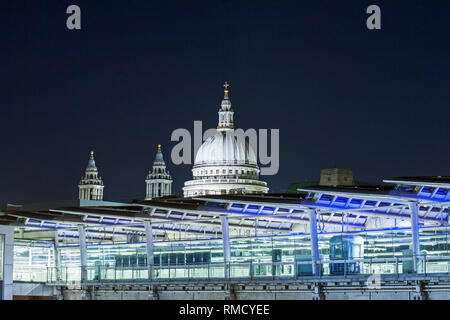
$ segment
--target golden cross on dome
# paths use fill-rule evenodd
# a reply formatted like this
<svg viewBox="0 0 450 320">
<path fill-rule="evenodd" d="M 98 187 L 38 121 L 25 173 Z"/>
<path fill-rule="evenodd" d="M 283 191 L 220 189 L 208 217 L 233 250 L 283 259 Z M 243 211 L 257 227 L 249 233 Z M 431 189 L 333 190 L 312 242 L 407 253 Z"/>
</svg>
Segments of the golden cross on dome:
<svg viewBox="0 0 450 320">
<path fill-rule="evenodd" d="M 90 159 L 94 159 L 94 151 L 90 151 Z"/>
<path fill-rule="evenodd" d="M 161 152 L 161 144 L 158 144 L 158 152 Z"/>
<path fill-rule="evenodd" d="M 227 82 L 226 80 L 223 86 L 225 88 L 224 93 L 225 93 L 224 98 L 224 99 L 228 99 L 228 87 L 230 86 Z"/>
</svg>

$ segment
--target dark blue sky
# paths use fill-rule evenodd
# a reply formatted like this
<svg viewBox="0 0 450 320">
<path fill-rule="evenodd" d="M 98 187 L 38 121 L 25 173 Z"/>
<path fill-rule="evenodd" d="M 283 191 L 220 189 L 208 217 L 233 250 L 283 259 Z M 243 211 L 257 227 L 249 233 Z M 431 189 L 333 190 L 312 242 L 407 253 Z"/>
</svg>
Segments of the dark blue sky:
<svg viewBox="0 0 450 320">
<path fill-rule="evenodd" d="M 217 112 L 223 93 L 221 86 L 226 79 L 232 85 L 230 94 L 234 109 L 236 126 L 242 128 L 280 128 L 280 170 L 276 176 L 264 177 L 273 192 L 282 192 L 292 182 L 318 179 L 321 168 L 338 166 L 352 169 L 357 180 L 379 181 L 383 178 L 407 175 L 450 175 L 449 121 L 450 83 L 450 6 L 448 1 L 221 1 L 39 1 L 1 1 L 0 99 L 1 113 L 0 138 L 0 202 L 18 203 L 74 199 L 78 196 L 77 184 L 86 166 L 91 148 L 95 150 L 97 164 L 105 184 L 105 201 L 143 198 L 145 190 L 144 179 L 152 163 L 158 142 L 162 144 L 165 158 L 174 179 L 174 191 L 180 192 L 183 182 L 191 177 L 191 166 L 170 164 L 171 132 L 178 127 L 193 130 L 193 120 L 202 120 L 206 128 L 217 126 Z M 71 4 L 80 5 L 82 12 L 82 31 L 69 31 L 66 27 L 66 7 Z M 366 7 L 378 3 L 382 12 L 382 30 L 370 31 L 366 28 Z"/>
</svg>

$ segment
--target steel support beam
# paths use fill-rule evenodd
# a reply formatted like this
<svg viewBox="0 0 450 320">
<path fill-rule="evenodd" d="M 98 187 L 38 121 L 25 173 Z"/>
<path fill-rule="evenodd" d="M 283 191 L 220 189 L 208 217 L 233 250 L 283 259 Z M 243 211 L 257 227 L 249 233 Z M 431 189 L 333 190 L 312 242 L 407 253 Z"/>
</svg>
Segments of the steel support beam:
<svg viewBox="0 0 450 320">
<path fill-rule="evenodd" d="M 411 217 L 411 224 L 412 240 L 413 262 L 414 268 L 414 272 L 417 273 L 418 272 L 420 253 L 419 229 L 418 217 L 419 205 L 417 202 L 416 202 L 412 202 L 408 204 L 410 205 L 409 206 Z"/>
<path fill-rule="evenodd" d="M 79 241 L 80 255 L 81 275 L 81 282 L 83 282 L 87 280 L 87 264 L 86 243 L 86 234 L 84 225 L 78 225 Z"/>
<path fill-rule="evenodd" d="M 0 259 L 0 268 L 3 272 L 3 277 L 0 282 L 0 300 L 13 300 L 13 279 L 14 245 L 14 226 L 4 226 L 0 225 L 0 246 L 0 250 L 3 255 Z"/>
<path fill-rule="evenodd" d="M 148 279 L 151 280 L 153 279 L 153 268 L 154 264 L 153 247 L 153 233 L 151 221 L 147 220 L 144 223 L 146 235 L 146 245 L 147 261 L 148 275 Z"/>
<path fill-rule="evenodd" d="M 61 254 L 59 246 L 59 237 L 58 230 L 54 231 L 54 247 L 55 267 L 55 277 L 57 282 L 62 280 L 61 267 Z"/>
<path fill-rule="evenodd" d="M 320 265 L 318 263 L 320 258 L 319 257 L 318 243 L 317 226 L 317 219 L 316 210 L 314 209 L 310 209 L 309 212 L 309 218 L 310 222 L 309 225 L 310 229 L 311 245 L 311 253 L 312 259 L 313 275 L 315 276 L 319 276 L 320 269 Z"/>
<path fill-rule="evenodd" d="M 220 217 L 221 221 L 222 231 L 223 249 L 224 265 L 225 277 L 227 278 L 229 277 L 230 257 L 231 257 L 229 239 L 229 231 L 228 216 L 222 216 Z"/>
</svg>

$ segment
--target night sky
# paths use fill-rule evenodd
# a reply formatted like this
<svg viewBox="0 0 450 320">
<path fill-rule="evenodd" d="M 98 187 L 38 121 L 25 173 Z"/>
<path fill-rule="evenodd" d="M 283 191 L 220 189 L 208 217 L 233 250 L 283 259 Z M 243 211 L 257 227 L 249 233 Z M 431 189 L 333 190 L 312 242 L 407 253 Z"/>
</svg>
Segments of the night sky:
<svg viewBox="0 0 450 320">
<path fill-rule="evenodd" d="M 179 194 L 184 181 L 191 178 L 191 165 L 174 165 L 170 160 L 170 151 L 176 143 L 169 140 L 175 128 L 185 128 L 193 132 L 194 120 L 203 120 L 204 129 L 216 127 L 224 80 L 231 84 L 230 94 L 237 128 L 280 128 L 280 170 L 276 176 L 262 176 L 273 192 L 283 192 L 291 183 L 318 179 L 322 168 L 337 166 L 352 169 L 357 180 L 380 182 L 384 178 L 413 175 L 450 175 L 449 121 L 450 117 L 450 1 L 297 1 L 293 2 L 237 1 L 80 1 L 44 1 L 17 0 L 0 2 L 0 98 L 1 114 L 0 137 L 0 203 L 26 203 L 78 199 L 77 185 L 86 167 L 90 149 L 95 150 L 96 163 L 105 184 L 105 201 L 141 199 L 145 196 L 145 178 L 154 158 L 158 143 L 162 144 L 165 160 L 174 179 L 173 190 Z M 71 4 L 80 5 L 82 13 L 82 30 L 70 32 L 66 27 L 66 8 Z M 380 5 L 382 30 L 366 29 L 366 8 L 372 4 Z"/>
</svg>

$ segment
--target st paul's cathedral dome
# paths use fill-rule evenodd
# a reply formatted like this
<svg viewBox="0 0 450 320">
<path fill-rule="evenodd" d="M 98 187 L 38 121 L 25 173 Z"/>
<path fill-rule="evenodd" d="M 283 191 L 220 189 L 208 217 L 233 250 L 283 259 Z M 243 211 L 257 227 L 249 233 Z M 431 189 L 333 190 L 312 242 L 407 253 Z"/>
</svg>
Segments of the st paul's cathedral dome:
<svg viewBox="0 0 450 320">
<path fill-rule="evenodd" d="M 259 180 L 259 169 L 256 155 L 247 139 L 242 138 L 234 134 L 234 114 L 228 94 L 228 84 L 225 82 L 225 93 L 219 111 L 219 123 L 215 134 L 206 139 L 197 152 L 192 170 L 193 174 L 193 180 L 186 181 L 183 189 L 185 197 L 191 197 L 200 195 L 221 194 L 247 194 L 268 193 L 267 183 Z"/>
</svg>

